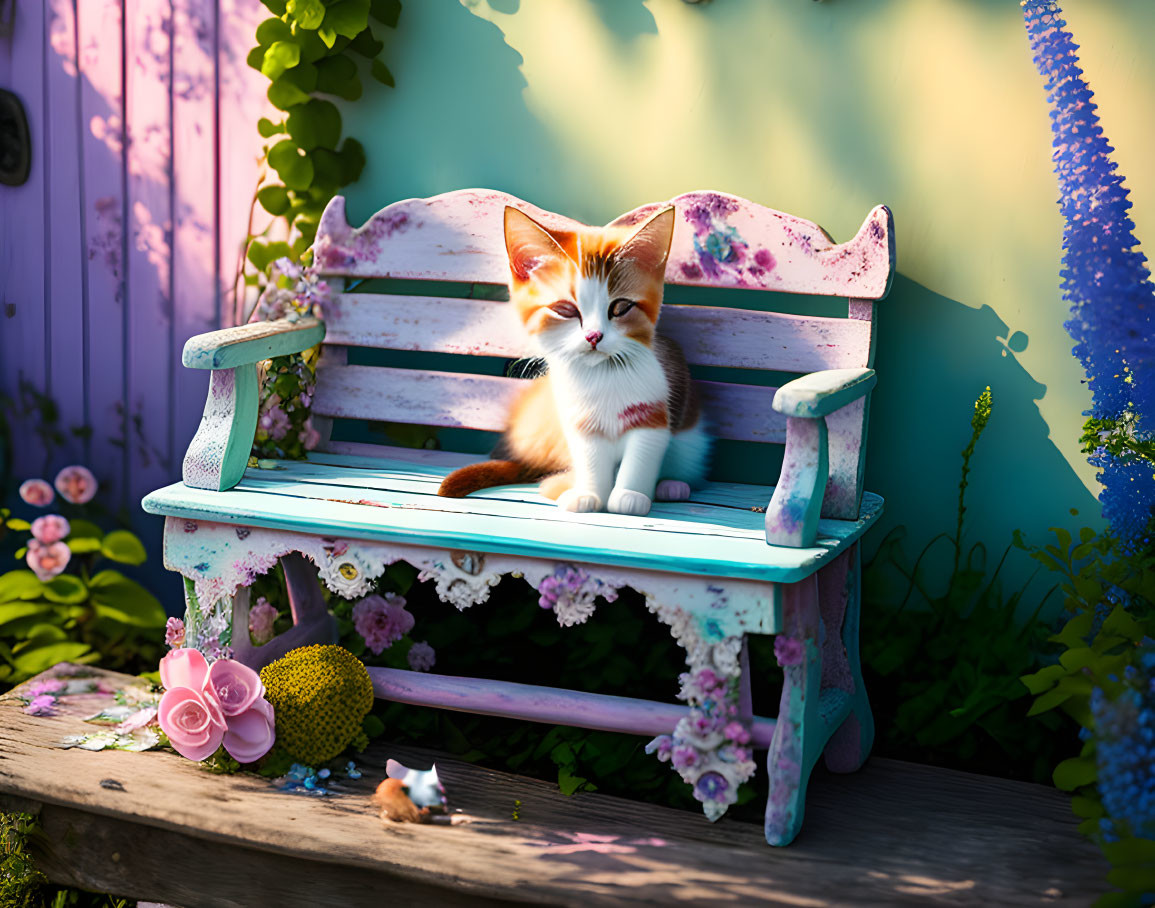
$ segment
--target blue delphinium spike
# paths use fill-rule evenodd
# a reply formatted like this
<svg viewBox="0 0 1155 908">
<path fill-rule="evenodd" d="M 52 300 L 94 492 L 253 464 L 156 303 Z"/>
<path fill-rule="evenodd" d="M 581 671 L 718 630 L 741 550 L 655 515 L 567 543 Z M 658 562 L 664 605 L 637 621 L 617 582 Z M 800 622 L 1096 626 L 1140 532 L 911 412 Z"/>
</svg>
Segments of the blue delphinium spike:
<svg viewBox="0 0 1155 908">
<path fill-rule="evenodd" d="M 1072 313 L 1065 326 L 1075 342 L 1073 351 L 1084 367 L 1093 396 L 1092 417 L 1120 422 L 1141 438 L 1149 438 L 1155 428 L 1155 291 L 1128 214 L 1131 204 L 1098 119 L 1092 93 L 1082 77 L 1075 46 L 1055 0 L 1021 0 L 1034 61 L 1045 82 L 1051 112 L 1055 166 L 1060 188 L 1060 208 L 1064 219 L 1062 289 Z M 1100 497 L 1105 517 L 1125 543 L 1142 545 L 1155 505 L 1155 478 L 1148 462 L 1118 459 L 1102 448 L 1089 456 L 1105 487 Z"/>
</svg>

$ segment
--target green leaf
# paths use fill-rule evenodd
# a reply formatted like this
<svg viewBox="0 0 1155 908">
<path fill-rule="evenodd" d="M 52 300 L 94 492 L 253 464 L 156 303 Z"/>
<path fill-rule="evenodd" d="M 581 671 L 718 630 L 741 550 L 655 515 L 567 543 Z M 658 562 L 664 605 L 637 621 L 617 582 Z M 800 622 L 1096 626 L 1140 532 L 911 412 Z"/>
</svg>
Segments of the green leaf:
<svg viewBox="0 0 1155 908">
<path fill-rule="evenodd" d="M 288 70 L 296 66 L 300 61 L 300 46 L 294 41 L 277 41 L 267 49 L 261 68 L 261 72 L 272 80 L 278 79 Z"/>
<path fill-rule="evenodd" d="M 1073 757 L 1062 761 L 1055 769 L 1053 775 L 1054 784 L 1060 789 L 1066 791 L 1072 791 L 1082 786 L 1093 783 L 1096 779 L 1096 770 L 1094 758 L 1089 757 Z"/>
<path fill-rule="evenodd" d="M 1130 892 L 1139 893 L 1146 893 L 1150 891 L 1155 891 L 1155 867 L 1126 866 L 1115 868 L 1108 872 L 1107 877 L 1108 882 Z M 1138 904 L 1142 904 L 1141 900 Z"/>
<path fill-rule="evenodd" d="M 278 42 L 290 41 L 293 37 L 291 27 L 284 21 L 276 16 L 263 21 L 256 29 L 256 40 L 261 47 L 268 48 Z"/>
<path fill-rule="evenodd" d="M 102 552 L 105 557 L 117 562 L 133 565 L 138 565 L 146 562 L 147 556 L 144 546 L 134 534 L 126 530 L 116 530 L 109 533 L 103 541 Z"/>
<path fill-rule="evenodd" d="M 286 0 L 261 0 L 262 4 L 266 6 L 274 15 L 279 16 L 284 15 L 286 11 Z"/>
<path fill-rule="evenodd" d="M 1151 862 L 1155 862 L 1155 839 L 1143 839 L 1131 837 L 1112 843 L 1102 843 L 1101 847 L 1104 855 L 1113 865 L 1120 865 Z"/>
<path fill-rule="evenodd" d="M 282 215 L 289 209 L 290 199 L 288 192 L 284 186 L 278 185 L 271 185 L 262 188 L 257 194 L 258 201 L 269 214 L 276 216 Z"/>
<path fill-rule="evenodd" d="M 247 55 L 246 60 L 247 65 L 253 69 L 260 71 L 264 60 L 265 51 L 265 47 L 258 45 L 250 50 Z"/>
<path fill-rule="evenodd" d="M 1125 606 L 1117 605 L 1104 621 L 1100 631 L 1101 635 L 1121 636 L 1132 642 L 1138 642 L 1144 635 L 1143 629 L 1127 611 Z"/>
<path fill-rule="evenodd" d="M 320 27 L 325 15 L 325 7 L 321 0 L 288 0 L 286 7 L 287 13 L 294 18 L 298 25 L 304 29 L 315 30 Z"/>
<path fill-rule="evenodd" d="M 74 539 L 70 538 L 65 540 L 72 553 L 78 555 L 85 554 L 89 554 L 100 551 L 102 546 L 101 540 L 93 537 L 81 537 Z"/>
<path fill-rule="evenodd" d="M 401 0 L 371 0 L 370 12 L 374 18 L 391 28 L 396 28 L 401 11 Z"/>
<path fill-rule="evenodd" d="M 268 101 L 281 110 L 288 110 L 297 105 L 305 103 L 309 100 L 309 95 L 291 82 L 285 75 L 270 84 L 267 94 Z"/>
<path fill-rule="evenodd" d="M 1072 810 L 1075 815 L 1081 818 L 1098 818 L 1104 816 L 1106 812 L 1102 804 L 1097 800 L 1080 795 L 1072 796 Z"/>
<path fill-rule="evenodd" d="M 372 739 L 377 737 L 384 733 L 385 727 L 383 722 L 376 716 L 369 714 L 363 719 L 363 730 L 368 738 Z"/>
<path fill-rule="evenodd" d="M 274 123 L 268 118 L 263 117 L 258 120 L 258 132 L 264 138 L 269 138 L 276 134 L 284 132 L 284 123 Z"/>
<path fill-rule="evenodd" d="M 26 531 L 30 530 L 31 526 L 30 522 L 17 518 L 10 518 L 5 522 L 8 528 L 15 531 Z"/>
<path fill-rule="evenodd" d="M 44 585 L 31 570 L 14 570 L 0 576 L 0 603 L 22 600 L 29 600 L 42 598 L 44 590 Z"/>
<path fill-rule="evenodd" d="M 314 166 L 312 162 L 292 140 L 287 139 L 279 142 L 269 150 L 268 163 L 275 169 L 285 185 L 290 189 L 301 191 L 308 189 L 314 178 Z"/>
<path fill-rule="evenodd" d="M 362 174 L 366 161 L 364 149 L 360 142 L 350 136 L 344 142 L 340 151 L 342 178 L 342 184 L 347 185 L 357 181 Z"/>
<path fill-rule="evenodd" d="M 1067 670 L 1061 665 L 1049 665 L 1030 675 L 1026 675 L 1019 678 L 1031 694 L 1039 694 L 1051 688 L 1059 679 L 1067 674 Z"/>
<path fill-rule="evenodd" d="M 370 59 L 376 58 L 384 49 L 384 43 L 375 38 L 370 28 L 367 28 L 349 44 L 349 48 L 360 55 Z"/>
<path fill-rule="evenodd" d="M 80 519 L 70 521 L 70 529 L 69 538 L 70 540 L 82 537 L 89 538 L 102 539 L 104 535 L 103 530 L 96 524 L 86 520 Z"/>
<path fill-rule="evenodd" d="M 572 773 L 569 769 L 563 767 L 559 767 L 558 772 L 558 784 L 562 794 L 566 796 L 571 796 L 576 792 L 580 790 L 596 790 L 597 786 L 590 782 L 585 778 Z"/>
<path fill-rule="evenodd" d="M 83 581 L 74 575 L 62 574 L 43 584 L 44 598 L 53 602 L 67 604 L 77 604 L 85 602 L 88 598 L 88 591 Z"/>
<path fill-rule="evenodd" d="M 371 66 L 371 75 L 378 81 L 390 87 L 395 87 L 395 82 L 391 73 L 385 64 L 379 59 L 373 59 Z"/>
<path fill-rule="evenodd" d="M 32 676 L 48 669 L 61 662 L 74 662 L 90 653 L 90 645 L 80 642 L 52 642 L 47 644 L 22 650 L 13 659 L 18 674 L 25 676 Z"/>
<path fill-rule="evenodd" d="M 338 36 L 336 31 L 333 29 L 323 25 L 318 31 L 317 34 L 327 47 L 331 49 L 334 45 Z"/>
<path fill-rule="evenodd" d="M 11 622 L 35 616 L 50 611 L 51 607 L 47 602 L 39 601 L 32 602 L 12 602 L 0 605 L 0 627 Z"/>
<path fill-rule="evenodd" d="M 356 100 L 362 95 L 362 87 L 355 62 L 346 55 L 340 54 L 318 61 L 316 65 L 318 77 L 316 89 L 317 91 L 337 96 L 347 100 Z"/>
<path fill-rule="evenodd" d="M 1074 672 L 1091 665 L 1099 658 L 1099 654 L 1089 647 L 1078 647 L 1064 652 L 1060 657 L 1060 662 L 1063 668 L 1070 672 Z"/>
<path fill-rule="evenodd" d="M 368 19 L 370 7 L 370 0 L 341 0 L 326 9 L 324 20 L 324 28 L 330 29 L 338 35 L 352 39 L 357 37 L 368 25 Z"/>
<path fill-rule="evenodd" d="M 335 105 L 328 101 L 314 99 L 305 104 L 295 107 L 289 114 L 286 125 L 290 136 L 297 145 L 306 152 L 320 147 L 335 148 L 340 139 L 342 125 L 340 113 Z"/>
<path fill-rule="evenodd" d="M 161 628 L 166 620 L 166 615 L 158 600 L 141 585 L 115 570 L 105 570 L 94 576 L 90 582 L 91 596 L 98 616 L 131 626 L 150 628 Z"/>
</svg>

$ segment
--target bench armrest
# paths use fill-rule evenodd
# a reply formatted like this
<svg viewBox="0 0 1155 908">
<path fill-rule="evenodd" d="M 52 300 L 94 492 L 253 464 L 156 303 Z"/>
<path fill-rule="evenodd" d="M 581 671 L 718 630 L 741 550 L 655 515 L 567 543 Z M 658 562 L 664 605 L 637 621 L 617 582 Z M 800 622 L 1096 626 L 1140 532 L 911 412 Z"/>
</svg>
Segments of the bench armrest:
<svg viewBox="0 0 1155 908">
<path fill-rule="evenodd" d="M 877 380 L 874 370 L 867 368 L 826 370 L 804 375 L 785 384 L 777 390 L 773 403 L 774 409 L 788 417 L 813 418 L 825 417 L 849 403 L 863 396 L 873 388 Z"/>
<path fill-rule="evenodd" d="M 285 319 L 247 324 L 214 331 L 192 337 L 186 342 L 182 357 L 183 365 L 190 368 L 219 370 L 254 364 L 273 357 L 303 352 L 321 341 L 325 335 L 325 324 L 316 318 L 309 317 L 292 321 Z"/>
<path fill-rule="evenodd" d="M 786 443 L 782 471 L 767 509 L 765 523 L 767 544 L 801 547 L 814 546 L 817 535 L 818 522 L 826 502 L 827 516 L 856 519 L 861 491 L 862 452 L 865 440 L 866 397 L 877 381 L 874 369 L 821 370 L 786 383 L 776 392 L 772 407 L 787 417 Z M 835 462 L 835 476 L 831 476 L 831 459 Z"/>
<path fill-rule="evenodd" d="M 223 492 L 239 483 L 246 469 L 257 425 L 259 398 L 257 363 L 270 358 L 304 351 L 320 342 L 325 334 L 325 324 L 316 318 L 304 318 L 294 321 L 285 319 L 244 325 L 195 336 L 186 343 L 182 359 L 186 367 L 212 370 L 208 397 L 200 425 L 184 457 L 182 475 L 186 486 Z"/>
</svg>

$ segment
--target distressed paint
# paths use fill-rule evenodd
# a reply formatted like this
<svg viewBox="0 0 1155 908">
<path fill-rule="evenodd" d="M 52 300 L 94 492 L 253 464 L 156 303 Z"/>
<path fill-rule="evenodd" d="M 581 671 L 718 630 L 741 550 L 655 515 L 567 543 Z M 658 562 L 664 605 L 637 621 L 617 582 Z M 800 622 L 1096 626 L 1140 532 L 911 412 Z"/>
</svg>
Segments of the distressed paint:
<svg viewBox="0 0 1155 908">
<path fill-rule="evenodd" d="M 856 520 L 862 498 L 868 416 L 869 396 L 865 396 L 844 406 L 825 417 L 828 439 L 829 474 L 821 510 L 821 517 Z"/>
<path fill-rule="evenodd" d="M 862 678 L 859 644 L 859 634 L 861 615 L 861 545 L 855 544 L 833 565 L 819 573 L 821 606 L 826 624 L 827 640 L 823 658 L 837 660 L 838 670 L 827 670 L 824 660 L 823 685 L 843 689 L 849 696 L 849 713 L 841 725 L 829 729 L 832 733 L 824 751 L 824 761 L 830 771 L 840 773 L 854 772 L 865 762 L 873 745 L 875 726 L 872 712 Z M 844 603 L 844 612 L 841 623 L 841 633 L 836 633 L 840 624 L 833 619 L 838 603 Z M 830 620 L 826 618 L 828 608 L 831 612 Z M 832 638 L 839 642 L 830 644 Z M 836 568 L 840 561 L 843 566 Z"/>
<path fill-rule="evenodd" d="M 282 319 L 254 323 L 222 329 L 191 337 L 183 345 L 182 364 L 189 369 L 229 369 L 239 365 L 253 364 L 278 356 L 301 352 L 319 343 L 325 335 L 325 324 L 314 318 L 309 317 L 296 320 Z"/>
<path fill-rule="evenodd" d="M 184 483 L 193 488 L 221 491 L 234 487 L 243 476 L 249 458 L 256 427 L 259 398 L 256 365 L 251 364 L 212 372 L 208 397 L 200 425 L 185 454 L 182 471 Z"/>
<path fill-rule="evenodd" d="M 858 368 L 814 372 L 788 382 L 776 391 L 773 408 L 789 417 L 821 418 L 870 392 L 876 383 L 876 375 L 872 369 Z"/>
<path fill-rule="evenodd" d="M 812 545 L 816 536 L 824 491 L 828 477 L 828 451 L 826 420 L 790 416 L 787 421 L 787 442 L 781 475 L 767 510 L 765 520 L 766 540 L 767 544 L 800 547 Z"/>
<path fill-rule="evenodd" d="M 893 265 L 891 212 L 883 205 L 873 209 L 853 240 L 835 245 L 818 225 L 720 192 L 699 192 L 644 206 L 619 218 L 614 224 L 632 224 L 671 204 L 679 212 L 667 268 L 667 281 L 677 284 L 737 287 L 879 299 L 887 294 Z M 508 280 L 508 265 L 501 226 L 506 205 L 519 208 L 548 227 L 566 228 L 574 222 L 504 193 L 482 190 L 462 190 L 424 199 L 406 200 L 389 205 L 356 230 L 346 222 L 344 197 L 335 197 L 326 209 L 318 230 L 317 263 L 323 272 L 352 277 L 390 277 L 504 283 Z"/>
</svg>

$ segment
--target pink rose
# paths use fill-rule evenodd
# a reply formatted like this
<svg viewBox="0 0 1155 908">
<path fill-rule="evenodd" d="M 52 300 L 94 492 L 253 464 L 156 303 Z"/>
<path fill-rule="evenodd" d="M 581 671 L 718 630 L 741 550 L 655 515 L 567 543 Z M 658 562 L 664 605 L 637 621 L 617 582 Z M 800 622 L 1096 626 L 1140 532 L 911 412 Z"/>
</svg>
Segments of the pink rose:
<svg viewBox="0 0 1155 908">
<path fill-rule="evenodd" d="M 169 617 L 166 623 L 166 632 L 165 639 L 166 645 L 175 648 L 179 648 L 184 646 L 186 635 L 186 631 L 184 623 L 182 619 L 175 617 Z"/>
<path fill-rule="evenodd" d="M 237 715 L 227 717 L 227 729 L 223 741 L 225 748 L 234 759 L 241 763 L 252 763 L 264 756 L 271 748 L 275 741 L 275 728 L 274 707 L 266 700 L 262 698 L 255 700 L 250 708 Z"/>
<path fill-rule="evenodd" d="M 24 502 L 30 505 L 43 508 L 51 504 L 55 497 L 55 493 L 49 483 L 41 478 L 26 480 L 19 488 L 19 495 Z"/>
<path fill-rule="evenodd" d="M 88 502 L 95 496 L 98 486 L 97 480 L 90 470 L 80 465 L 72 465 L 64 468 L 58 473 L 55 479 L 55 486 L 58 493 L 67 501 L 73 504 L 84 504 Z"/>
<path fill-rule="evenodd" d="M 70 525 L 67 519 L 59 515 L 46 515 L 38 518 L 31 523 L 31 532 L 34 538 L 45 544 L 59 542 L 70 534 Z"/>
<path fill-rule="evenodd" d="M 186 687 L 175 687 L 166 691 L 162 697 L 158 709 L 158 718 L 160 726 L 177 752 L 188 759 L 199 762 L 206 759 L 218 750 L 225 734 L 226 724 L 219 708 L 208 694 Z M 170 652 L 187 652 L 192 650 L 179 649 Z"/>
<path fill-rule="evenodd" d="M 738 721 L 732 721 L 727 724 L 723 731 L 725 738 L 738 744 L 745 744 L 749 742 L 751 738 L 750 733 L 744 724 Z"/>
<path fill-rule="evenodd" d="M 252 669 L 239 662 L 229 659 L 220 659 L 209 667 L 204 683 L 205 690 L 212 693 L 226 717 L 238 716 L 251 708 L 257 700 L 263 697 L 264 691 L 263 685 L 257 673 Z"/>
<path fill-rule="evenodd" d="M 257 602 L 251 609 L 249 615 L 249 631 L 254 643 L 258 645 L 262 645 L 272 639 L 275 634 L 274 623 L 278 615 L 277 609 L 269 603 L 265 597 L 260 597 Z"/>
<path fill-rule="evenodd" d="M 186 687 L 199 691 L 203 688 L 208 675 L 208 664 L 203 654 L 194 649 L 183 648 L 172 650 L 161 659 L 159 669 L 162 685 L 167 689 Z"/>
<path fill-rule="evenodd" d="M 34 538 L 29 541 L 26 557 L 27 564 L 40 580 L 45 582 L 50 580 L 64 571 L 71 557 L 71 551 L 65 543 L 61 542 L 45 544 Z"/>
</svg>

